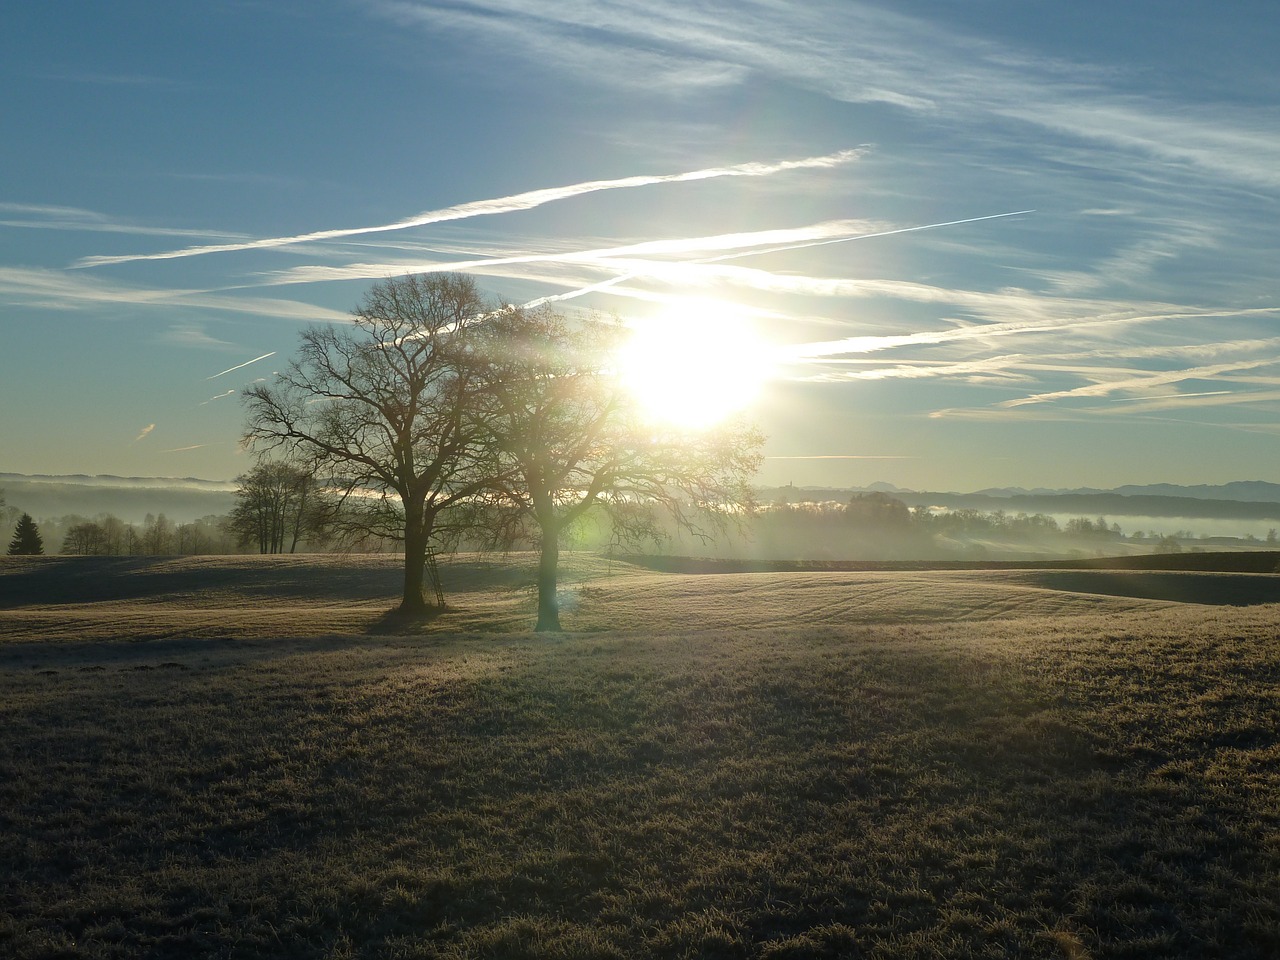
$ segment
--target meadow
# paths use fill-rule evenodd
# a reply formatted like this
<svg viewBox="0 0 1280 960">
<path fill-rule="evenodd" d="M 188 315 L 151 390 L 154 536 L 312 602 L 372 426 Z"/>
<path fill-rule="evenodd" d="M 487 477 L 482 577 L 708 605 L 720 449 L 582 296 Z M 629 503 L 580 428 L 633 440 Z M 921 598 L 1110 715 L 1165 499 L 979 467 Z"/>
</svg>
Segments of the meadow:
<svg viewBox="0 0 1280 960">
<path fill-rule="evenodd" d="M 7 957 L 448 958 L 806 957 L 945 958 L 1277 957 L 1280 949 L 1280 576 L 1212 571 L 1034 568 L 670 572 L 588 553 L 566 557 L 564 635 L 534 635 L 529 558 L 460 558 L 444 567 L 448 610 L 424 622 L 390 615 L 400 577 L 395 557 L 0 558 L 0 954 Z"/>
</svg>

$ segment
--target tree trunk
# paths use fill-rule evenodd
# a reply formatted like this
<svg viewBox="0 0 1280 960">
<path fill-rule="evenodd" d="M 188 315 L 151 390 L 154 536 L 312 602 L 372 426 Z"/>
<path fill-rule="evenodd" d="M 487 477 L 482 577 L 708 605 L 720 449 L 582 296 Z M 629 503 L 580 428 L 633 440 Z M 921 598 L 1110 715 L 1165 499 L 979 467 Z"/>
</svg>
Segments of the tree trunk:
<svg viewBox="0 0 1280 960">
<path fill-rule="evenodd" d="M 557 594 L 558 580 L 558 526 L 545 524 L 542 528 L 541 547 L 538 571 L 538 615 L 535 632 L 561 632 Z"/>
<path fill-rule="evenodd" d="M 423 613 L 428 609 L 423 593 L 424 569 L 428 539 L 423 528 L 419 511 L 407 510 L 404 545 L 405 545 L 404 587 L 402 602 L 399 609 L 402 613 L 418 614 Z"/>
</svg>

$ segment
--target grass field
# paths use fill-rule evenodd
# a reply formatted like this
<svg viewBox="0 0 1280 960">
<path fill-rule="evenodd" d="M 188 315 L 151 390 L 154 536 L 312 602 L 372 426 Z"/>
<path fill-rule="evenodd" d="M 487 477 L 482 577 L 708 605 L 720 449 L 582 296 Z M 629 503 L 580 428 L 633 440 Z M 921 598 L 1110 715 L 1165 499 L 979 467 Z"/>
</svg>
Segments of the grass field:
<svg viewBox="0 0 1280 960">
<path fill-rule="evenodd" d="M 667 573 L 582 554 L 568 559 L 564 635 L 533 636 L 528 563 L 466 559 L 445 569 L 450 609 L 427 623 L 389 617 L 399 577 L 395 558 L 3 559 L 0 572 L 0 957 L 875 957 L 1280 957 L 1280 578 L 1272 574 L 1052 569 Z"/>
</svg>

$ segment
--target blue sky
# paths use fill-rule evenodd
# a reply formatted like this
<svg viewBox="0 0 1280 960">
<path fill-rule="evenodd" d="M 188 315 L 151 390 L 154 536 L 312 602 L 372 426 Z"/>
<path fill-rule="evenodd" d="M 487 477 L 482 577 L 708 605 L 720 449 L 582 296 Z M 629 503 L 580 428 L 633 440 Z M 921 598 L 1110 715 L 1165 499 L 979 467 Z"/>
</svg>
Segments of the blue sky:
<svg viewBox="0 0 1280 960">
<path fill-rule="evenodd" d="M 0 42 L 0 359 L 0 471 L 229 478 L 247 468 L 238 391 L 287 362 L 306 323 L 341 321 L 376 279 L 416 270 L 466 269 L 493 298 L 512 303 L 561 296 L 563 309 L 599 308 L 640 327 L 695 301 L 715 303 L 773 346 L 775 374 L 750 412 L 769 436 L 760 482 L 853 486 L 883 480 L 923 490 L 1280 479 L 1280 72 L 1280 12 L 1270 0 L 1216 5 L 1180 0 L 1058 4 L 989 0 L 689 2 L 685 0 L 322 0 L 162 4 L 12 4 Z"/>
</svg>

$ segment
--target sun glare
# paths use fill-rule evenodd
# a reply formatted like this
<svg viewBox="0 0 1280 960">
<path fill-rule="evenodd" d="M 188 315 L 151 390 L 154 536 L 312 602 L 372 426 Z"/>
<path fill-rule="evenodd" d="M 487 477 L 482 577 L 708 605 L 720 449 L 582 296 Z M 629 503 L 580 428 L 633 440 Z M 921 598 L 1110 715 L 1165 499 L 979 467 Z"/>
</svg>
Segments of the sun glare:
<svg viewBox="0 0 1280 960">
<path fill-rule="evenodd" d="M 746 408 L 755 399 L 773 371 L 769 345 L 755 332 L 749 321 L 718 303 L 691 301 L 637 325 L 622 357 L 622 377 L 649 418 L 687 429 L 705 429 Z"/>
</svg>

